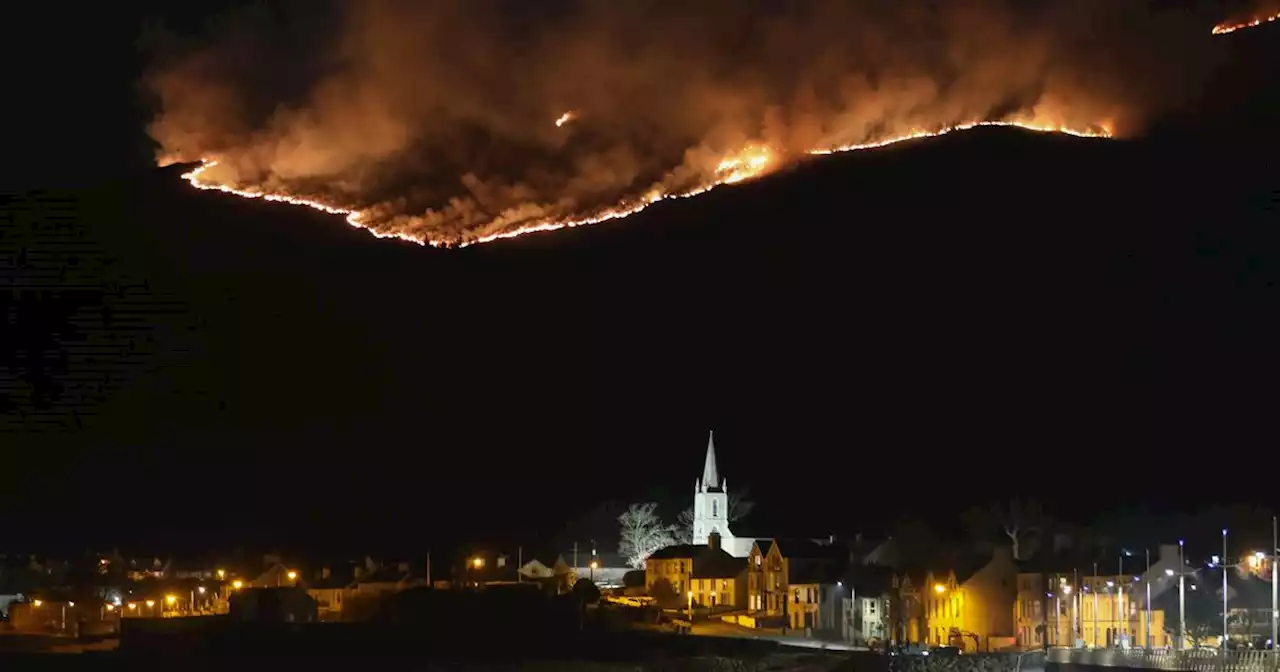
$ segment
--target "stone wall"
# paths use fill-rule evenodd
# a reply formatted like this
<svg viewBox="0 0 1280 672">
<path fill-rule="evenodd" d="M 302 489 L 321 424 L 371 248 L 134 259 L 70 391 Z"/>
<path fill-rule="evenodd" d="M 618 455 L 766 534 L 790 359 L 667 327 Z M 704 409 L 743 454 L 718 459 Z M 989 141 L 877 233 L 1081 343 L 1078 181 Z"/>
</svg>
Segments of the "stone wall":
<svg viewBox="0 0 1280 672">
<path fill-rule="evenodd" d="M 1249 651 L 1229 652 L 1224 656 L 1214 649 L 1202 649 L 1179 652 L 1172 650 L 1112 649 L 1079 650 L 1055 649 L 1049 652 L 1049 666 L 1056 672 L 1082 672 L 1096 668 L 1125 668 L 1141 670 L 1159 670 L 1173 672 L 1270 672 L 1274 663 L 1270 651 Z"/>
<path fill-rule="evenodd" d="M 987 654 L 979 653 L 959 655 L 906 655 L 892 656 L 890 664 L 890 672 L 1017 672 L 1029 666 L 1021 664 L 1022 654 L 995 653 Z"/>
</svg>

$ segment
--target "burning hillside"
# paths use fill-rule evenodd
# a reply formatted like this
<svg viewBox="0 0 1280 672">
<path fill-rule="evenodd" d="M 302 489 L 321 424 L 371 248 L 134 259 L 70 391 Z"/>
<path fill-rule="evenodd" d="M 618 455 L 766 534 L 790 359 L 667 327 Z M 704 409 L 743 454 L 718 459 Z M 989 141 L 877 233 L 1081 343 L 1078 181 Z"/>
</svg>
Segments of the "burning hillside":
<svg viewBox="0 0 1280 672">
<path fill-rule="evenodd" d="M 584 0 L 537 17 L 500 0 L 472 3 L 351 0 L 321 21 L 313 3 L 288 5 L 276 12 L 235 16 L 197 48 L 186 39 L 171 41 L 148 82 L 161 107 L 149 130 L 160 145 L 160 163 L 201 162 L 184 177 L 199 188 L 303 205 L 338 215 L 376 235 L 442 246 L 465 245 L 625 217 L 663 199 L 685 197 L 757 177 L 809 155 L 865 149 L 990 123 L 1101 138 L 1136 129 L 1147 114 L 1195 88 L 1187 36 L 1204 30 L 1127 2 L 1013 3 L 995 0 L 950 3 L 804 0 L 770 12 L 732 0 L 634 3 Z M 1151 30 L 1135 34 L 1127 28 L 1139 19 Z"/>
</svg>

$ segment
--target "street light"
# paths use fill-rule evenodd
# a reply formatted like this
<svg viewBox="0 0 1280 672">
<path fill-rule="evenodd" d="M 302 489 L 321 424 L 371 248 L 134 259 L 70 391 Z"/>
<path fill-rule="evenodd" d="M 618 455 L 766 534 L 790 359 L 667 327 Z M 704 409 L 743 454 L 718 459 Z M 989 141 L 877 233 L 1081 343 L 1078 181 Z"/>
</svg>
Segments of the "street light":
<svg viewBox="0 0 1280 672">
<path fill-rule="evenodd" d="M 232 582 L 232 589 L 237 590 L 241 589 L 243 585 L 242 581 L 237 579 Z"/>
<path fill-rule="evenodd" d="M 946 591 L 946 587 L 942 584 L 938 583 L 940 584 L 935 584 L 934 589 L 936 593 L 940 594 Z"/>
<path fill-rule="evenodd" d="M 293 570 L 289 570 L 286 575 L 290 581 L 295 581 L 297 577 L 297 572 Z"/>
<path fill-rule="evenodd" d="M 226 569 L 217 569 L 216 572 L 217 578 L 220 580 L 224 580 L 226 577 Z"/>
<path fill-rule="evenodd" d="M 34 607 L 38 608 L 42 606 L 43 602 L 42 600 L 37 599 L 33 601 L 33 603 Z"/>
<path fill-rule="evenodd" d="M 1273 669 L 1280 670 L 1280 634 L 1278 626 L 1280 619 L 1280 598 L 1278 594 L 1280 579 L 1280 535 L 1277 531 L 1277 518 L 1273 515 L 1273 533 L 1272 554 L 1268 554 L 1262 551 L 1258 551 L 1249 556 L 1246 561 L 1250 569 L 1255 570 L 1259 569 L 1266 560 L 1271 560 L 1271 578 L 1272 604 L 1271 623 L 1272 629 L 1270 642 L 1272 651 Z"/>
<path fill-rule="evenodd" d="M 590 579 L 593 584 L 594 582 L 594 572 L 598 567 L 598 561 L 592 560 L 589 565 L 590 570 Z"/>
</svg>

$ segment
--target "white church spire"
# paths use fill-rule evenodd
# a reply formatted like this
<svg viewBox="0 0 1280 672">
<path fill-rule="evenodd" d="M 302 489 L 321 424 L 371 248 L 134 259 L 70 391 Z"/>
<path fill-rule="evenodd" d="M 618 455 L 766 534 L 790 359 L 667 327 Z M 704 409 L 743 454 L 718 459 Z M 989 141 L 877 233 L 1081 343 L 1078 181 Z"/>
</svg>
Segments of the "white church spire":
<svg viewBox="0 0 1280 672">
<path fill-rule="evenodd" d="M 702 488 L 719 488 L 720 482 L 716 465 L 714 443 L 714 431 L 712 430 L 709 435 L 702 479 Z"/>
</svg>

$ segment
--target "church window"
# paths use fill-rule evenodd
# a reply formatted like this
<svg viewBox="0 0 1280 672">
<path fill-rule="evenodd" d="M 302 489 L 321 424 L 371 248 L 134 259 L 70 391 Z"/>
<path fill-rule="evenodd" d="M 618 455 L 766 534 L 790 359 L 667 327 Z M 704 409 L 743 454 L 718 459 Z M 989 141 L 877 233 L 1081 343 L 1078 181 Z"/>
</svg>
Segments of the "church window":
<svg viewBox="0 0 1280 672">
<path fill-rule="evenodd" d="M 712 510 L 711 515 L 713 518 L 718 516 L 717 509 L 717 501 L 712 499 Z"/>
</svg>

